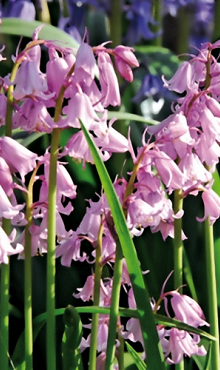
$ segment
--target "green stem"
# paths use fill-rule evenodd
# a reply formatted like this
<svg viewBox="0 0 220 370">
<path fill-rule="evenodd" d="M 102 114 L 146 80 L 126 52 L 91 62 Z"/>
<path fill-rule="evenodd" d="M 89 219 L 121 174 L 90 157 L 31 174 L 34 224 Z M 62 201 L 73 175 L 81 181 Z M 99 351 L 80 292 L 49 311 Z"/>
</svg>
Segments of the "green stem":
<svg viewBox="0 0 220 370">
<path fill-rule="evenodd" d="M 206 270 L 207 292 L 208 296 L 207 296 L 209 315 L 210 330 L 210 334 L 216 338 L 216 341 L 212 342 L 211 353 L 212 351 L 210 369 L 215 370 L 219 370 L 220 366 L 219 351 L 219 342 L 218 319 L 218 308 L 217 297 L 216 278 L 215 267 L 214 246 L 213 227 L 211 226 L 208 218 L 204 221 L 205 239 L 206 263 Z"/>
<path fill-rule="evenodd" d="M 8 369 L 8 356 L 9 332 L 8 334 L 9 326 L 9 292 L 10 270 L 10 257 L 8 257 L 8 264 L 1 264 L 1 310 L 0 336 L 0 369 Z M 13 99 L 13 94 L 12 96 L 13 89 L 13 85 L 8 87 L 7 98 L 7 102 L 5 122 L 5 136 L 12 137 L 12 123 L 13 105 L 12 107 Z M 11 231 L 11 221 L 8 219 L 2 219 L 2 227 L 8 236 Z M 17 72 L 18 66 L 16 63 L 13 67 L 10 78 L 11 81 L 13 81 Z"/>
<path fill-rule="evenodd" d="M 120 344 L 118 349 L 117 352 L 117 357 L 119 370 L 124 370 L 124 339 L 120 336 L 122 335 L 118 335 L 118 339 Z"/>
<path fill-rule="evenodd" d="M 9 296 L 9 292 L 10 270 L 10 258 L 8 264 L 1 264 L 1 311 L 0 318 L 1 322 L 0 333 L 0 369 L 8 369 L 8 351 L 9 335 L 8 331 L 9 327 L 9 301 L 8 303 Z M 7 234 L 10 234 L 11 226 L 10 220 L 6 219 L 3 219 L 3 223 L 2 227 Z"/>
<path fill-rule="evenodd" d="M 33 370 L 33 337 L 32 314 L 32 269 L 31 246 L 31 234 L 29 230 L 32 223 L 32 215 L 33 211 L 32 207 L 33 199 L 33 185 L 35 180 L 35 176 L 39 166 L 37 166 L 34 171 L 29 182 L 27 195 L 26 202 L 26 216 L 27 224 L 25 228 L 25 238 L 24 249 L 25 253 L 24 268 L 24 305 L 25 327 L 25 356 L 26 370 Z"/>
<path fill-rule="evenodd" d="M 122 26 L 122 5 L 121 0 L 112 0 L 111 3 L 111 10 L 109 19 L 110 25 L 110 38 L 112 42 L 112 48 L 116 47 L 117 45 L 121 44 Z"/>
<path fill-rule="evenodd" d="M 176 290 L 178 288 L 182 286 L 183 282 L 183 244 L 181 235 L 182 233 L 182 220 L 180 217 L 179 219 L 175 218 L 174 221 L 174 286 Z M 174 193 L 174 212 L 175 214 L 183 208 L 183 199 L 181 195 L 181 190 L 175 190 Z M 183 370 L 184 368 L 184 361 L 183 359 L 180 363 L 175 365 L 175 369 L 178 370 Z M 181 288 L 179 290 L 179 292 L 181 292 Z"/>
<path fill-rule="evenodd" d="M 153 3 L 152 11 L 152 15 L 153 19 L 157 22 L 157 24 L 151 26 L 152 32 L 157 33 L 157 32 L 162 30 L 162 19 L 161 4 L 161 0 L 154 0 Z M 163 36 L 159 35 L 150 42 L 151 45 L 160 46 L 162 46 L 162 37 Z"/>
<path fill-rule="evenodd" d="M 36 8 L 37 16 L 40 22 L 46 23 L 50 24 L 51 22 L 49 10 L 48 5 L 46 0 L 36 1 L 37 5 Z"/>
<path fill-rule="evenodd" d="M 121 246 L 118 241 L 116 247 L 116 252 L 114 268 L 113 285 L 112 289 L 111 302 L 110 310 L 109 329 L 107 344 L 106 357 L 105 370 L 109 370 L 113 369 L 113 363 L 115 355 L 115 348 L 116 332 L 119 308 L 119 303 L 121 284 L 122 265 L 123 261 L 123 256 Z"/>
<path fill-rule="evenodd" d="M 59 148 L 59 144 L 61 132 L 61 128 L 54 128 L 52 132 L 50 156 L 49 182 L 48 189 L 48 228 L 47 251 L 47 291 L 46 295 L 47 315 L 47 329 L 46 334 L 47 338 L 46 342 L 47 346 L 47 370 L 56 370 L 56 337 L 55 320 L 56 316 L 55 311 L 55 275 L 56 271 L 55 262 L 56 234 L 56 204 L 57 182 L 57 164 Z M 54 117 L 54 122 L 58 122 L 61 114 L 64 94 L 66 86 L 62 85 L 56 102 Z M 66 76 L 69 77 L 73 73 L 74 65 L 73 65 Z"/>
<path fill-rule="evenodd" d="M 189 27 L 185 26 L 189 24 L 189 18 L 190 14 L 188 9 L 187 6 L 181 6 L 178 12 L 178 31 L 177 54 L 183 54 L 188 52 L 189 44 Z M 185 56 L 181 56 L 180 58 L 181 60 L 185 59 Z"/>
<path fill-rule="evenodd" d="M 215 0 L 215 6 L 214 10 L 215 8 L 214 17 L 214 25 L 213 34 L 212 38 L 213 42 L 217 41 L 220 37 L 219 18 L 220 20 L 220 0 Z"/>
<path fill-rule="evenodd" d="M 99 230 L 97 243 L 96 250 L 95 269 L 94 282 L 94 294 L 93 305 L 98 306 L 99 306 L 100 292 L 100 284 L 102 272 L 101 257 L 102 246 L 102 242 L 103 224 L 101 219 L 101 224 Z M 99 314 L 97 313 L 93 313 L 92 316 L 92 322 L 91 333 L 90 342 L 89 363 L 89 370 L 95 370 L 96 368 L 97 345 L 98 328 L 99 320 Z"/>
<path fill-rule="evenodd" d="M 13 96 L 13 91 L 14 87 L 15 86 L 11 85 L 8 87 L 7 96 L 7 104 L 5 122 L 5 136 L 11 137 L 12 135 L 12 120 L 13 110 L 13 106 L 12 104 L 14 99 Z M 10 77 L 10 81 L 13 82 L 15 78 L 19 65 L 19 63 L 15 63 L 12 70 Z"/>
<path fill-rule="evenodd" d="M 55 265 L 55 257 L 56 235 L 56 208 L 57 168 L 57 163 L 59 146 L 60 134 L 61 130 L 59 128 L 55 128 L 52 133 L 50 156 L 49 184 L 48 189 L 48 228 L 47 251 L 47 300 L 46 298 L 47 305 L 47 370 L 56 370 L 56 350 L 55 315 L 55 274 L 56 270 Z"/>
</svg>

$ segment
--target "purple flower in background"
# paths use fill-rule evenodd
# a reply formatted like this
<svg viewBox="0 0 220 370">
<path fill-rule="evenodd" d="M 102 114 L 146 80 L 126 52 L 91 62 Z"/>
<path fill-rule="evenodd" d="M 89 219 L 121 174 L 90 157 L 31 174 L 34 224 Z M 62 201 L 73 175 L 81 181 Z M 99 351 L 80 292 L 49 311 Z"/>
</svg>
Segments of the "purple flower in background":
<svg viewBox="0 0 220 370">
<path fill-rule="evenodd" d="M 157 102 L 163 97 L 167 97 L 167 98 L 171 97 L 171 95 L 167 89 L 163 86 L 163 82 L 161 78 L 157 75 L 155 75 L 148 73 L 144 78 L 141 86 L 135 97 L 131 100 L 138 104 L 147 99 L 151 96 L 153 100 Z"/>
<path fill-rule="evenodd" d="M 36 15 L 34 4 L 29 0 L 8 0 L 5 4 L 2 10 L 2 17 L 17 17 L 22 19 L 31 21 L 35 19 L 35 15 Z"/>
<path fill-rule="evenodd" d="M 158 36 L 162 32 L 153 33 L 150 28 L 150 25 L 155 25 L 157 24 L 154 20 L 152 16 L 152 0 L 148 1 L 144 0 L 131 0 L 129 5 L 125 5 L 124 8 L 126 18 L 129 22 L 128 28 L 126 33 L 125 40 L 128 45 L 133 45 L 140 41 L 141 39 L 145 39 L 150 40 Z"/>
<path fill-rule="evenodd" d="M 203 43 L 211 39 L 212 37 L 212 33 L 214 13 L 214 8 L 215 4 L 214 0 L 196 0 L 191 6 L 191 15 L 192 13 L 194 19 L 192 23 L 191 28 L 192 31 L 190 37 L 190 43 L 192 46 L 196 46 L 200 47 L 201 43 Z"/>
</svg>

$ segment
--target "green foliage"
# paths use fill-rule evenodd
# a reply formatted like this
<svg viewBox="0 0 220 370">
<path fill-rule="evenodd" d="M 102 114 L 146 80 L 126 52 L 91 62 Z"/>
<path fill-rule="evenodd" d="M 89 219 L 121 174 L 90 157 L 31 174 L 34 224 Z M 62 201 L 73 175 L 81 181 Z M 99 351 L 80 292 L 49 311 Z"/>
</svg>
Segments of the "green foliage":
<svg viewBox="0 0 220 370">
<path fill-rule="evenodd" d="M 65 326 L 65 330 L 63 336 L 62 344 L 63 366 L 63 370 L 79 370 L 83 369 L 80 348 L 80 344 L 82 336 L 82 325 L 80 317 L 77 311 L 73 306 L 70 305 L 65 309 L 63 318 Z"/>
<path fill-rule="evenodd" d="M 31 38 L 33 33 L 38 26 L 43 26 L 39 34 L 39 39 L 56 41 L 60 44 L 61 43 L 65 44 L 65 48 L 66 47 L 78 48 L 78 44 L 76 40 L 60 29 L 51 25 L 47 24 L 43 24 L 42 22 L 36 21 L 31 22 L 16 18 L 3 18 L 1 21 L 1 34 L 24 36 Z"/>
</svg>

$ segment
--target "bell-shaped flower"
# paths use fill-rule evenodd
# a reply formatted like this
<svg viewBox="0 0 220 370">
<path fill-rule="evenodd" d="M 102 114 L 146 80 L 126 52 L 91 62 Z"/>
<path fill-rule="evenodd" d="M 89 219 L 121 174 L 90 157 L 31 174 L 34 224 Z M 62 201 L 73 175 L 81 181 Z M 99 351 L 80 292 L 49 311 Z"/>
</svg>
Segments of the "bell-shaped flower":
<svg viewBox="0 0 220 370">
<path fill-rule="evenodd" d="M 157 170 L 163 182 L 171 193 L 173 189 L 181 189 L 185 180 L 185 176 L 184 175 L 175 162 L 165 153 L 157 149 L 158 150 L 154 150 L 150 151 L 153 163 L 154 163 Z"/>
<path fill-rule="evenodd" d="M 57 52 L 52 48 L 50 49 L 49 50 L 50 60 L 47 62 L 46 67 L 46 74 L 48 87 L 50 92 L 55 92 L 55 94 L 54 98 L 57 98 L 59 94 L 61 87 L 61 86 L 65 84 L 65 78 L 70 68 L 64 58 L 58 56 Z"/>
<path fill-rule="evenodd" d="M 78 85 L 78 92 L 68 101 L 68 105 L 63 108 L 63 112 L 66 116 L 58 121 L 58 126 L 61 128 L 65 127 L 69 127 L 80 128 L 79 118 L 83 122 L 87 129 L 94 129 L 98 124 L 100 120 L 88 96 L 83 92 Z"/>
<path fill-rule="evenodd" d="M 91 46 L 86 43 L 82 42 L 78 50 L 76 55 L 76 59 L 74 69 L 74 73 L 73 82 L 75 83 L 79 83 L 82 81 L 87 81 L 88 84 L 90 84 L 91 80 L 94 80 L 96 66 L 94 54 L 92 49 Z"/>
<path fill-rule="evenodd" d="M 205 107 L 201 113 L 200 114 L 200 121 L 204 134 L 205 134 L 208 146 L 211 146 L 215 140 L 219 141 L 220 139 L 220 117 L 215 117 L 211 111 L 211 110 Z"/>
<path fill-rule="evenodd" d="M 168 293 L 173 297 L 170 300 L 171 305 L 175 315 L 175 319 L 176 319 L 196 328 L 200 326 L 211 326 L 205 321 L 205 317 L 203 312 L 201 308 L 197 302 L 188 296 L 180 293 L 176 291 L 172 291 Z M 167 303 L 166 300 L 165 303 Z"/>
<path fill-rule="evenodd" d="M 186 355 L 190 357 L 194 355 L 204 356 L 207 352 L 204 346 L 203 345 L 199 347 L 198 344 L 201 338 L 197 335 L 192 335 L 185 331 L 176 329 L 177 328 L 172 328 L 169 332 L 169 342 L 167 346 L 165 356 L 167 359 L 168 364 L 176 364 L 180 363 L 184 356 Z"/>
<path fill-rule="evenodd" d="M 89 275 L 86 280 L 85 284 L 84 284 L 83 288 L 77 288 L 78 292 L 79 293 L 75 293 L 72 295 L 76 298 L 79 298 L 85 302 L 91 300 L 89 299 L 93 299 L 94 277 L 93 275 Z"/>
<path fill-rule="evenodd" d="M 196 217 L 197 221 L 202 222 L 208 217 L 211 225 L 213 225 L 217 218 L 218 219 L 220 215 L 220 198 L 215 191 L 210 188 L 205 188 L 203 192 L 202 193 L 202 198 L 204 205 L 205 210 L 203 218 Z"/>
<path fill-rule="evenodd" d="M 12 173 L 13 172 L 18 172 L 20 175 L 23 182 L 24 180 L 24 176 L 29 172 L 33 170 L 36 166 L 36 161 L 38 157 L 37 155 L 26 148 L 13 139 L 5 136 L 5 137 L 0 138 L 0 156 L 5 160 L 9 167 Z"/>
<path fill-rule="evenodd" d="M 90 150 L 88 146 L 88 144 L 82 131 L 79 131 L 70 138 L 66 146 L 65 147 L 65 153 L 72 157 L 73 158 L 83 162 L 83 166 L 84 168 L 86 162 L 94 163 L 94 161 Z M 99 153 L 102 160 L 105 161 L 109 159 L 110 155 L 108 152 L 103 152 L 99 149 Z M 96 142 L 96 138 L 94 138 L 95 144 Z"/>
<path fill-rule="evenodd" d="M 183 93 L 185 91 L 189 91 L 191 90 L 196 91 L 197 89 L 197 85 L 194 79 L 194 77 L 195 73 L 193 65 L 189 62 L 185 61 L 180 66 L 172 78 L 168 81 L 167 82 L 163 76 L 164 86 L 166 87 L 170 90 L 171 90 L 175 91 L 179 93 Z"/>
<path fill-rule="evenodd" d="M 112 127 L 113 123 L 114 123 L 115 119 L 112 119 L 109 123 L 109 127 L 103 123 L 103 127 L 101 127 L 96 130 L 94 130 L 94 132 L 97 137 L 96 139 L 95 137 L 96 145 L 102 149 L 102 151 L 122 153 L 128 151 L 129 147 L 128 140 L 120 133 Z"/>
<path fill-rule="evenodd" d="M 0 225 L 0 263 L 8 264 L 9 258 L 8 260 L 8 256 L 21 253 L 23 250 L 24 249 L 22 245 L 18 243 L 15 244 L 15 247 L 12 246 L 12 242 L 14 242 L 16 234 L 16 230 L 14 228 L 10 235 L 9 237 L 2 228 Z"/>
<path fill-rule="evenodd" d="M 9 197 L 12 195 L 13 191 L 13 181 L 11 172 L 9 167 L 4 158 L 0 157 L 0 185 L 3 189 L 7 196 Z"/>
<path fill-rule="evenodd" d="M 101 102 L 104 107 L 106 107 L 110 105 L 115 106 L 120 105 L 121 101 L 119 87 L 117 78 L 114 69 L 110 56 L 109 56 L 105 51 L 98 52 L 98 61 L 99 75 L 99 79 L 101 87 L 101 91 L 102 95 Z"/>
<path fill-rule="evenodd" d="M 205 134 L 201 134 L 199 138 L 196 142 L 196 146 L 195 148 L 196 152 L 199 157 L 201 162 L 206 164 L 206 165 L 211 167 L 209 172 L 213 172 L 213 170 L 212 170 L 219 161 L 220 153 L 220 149 L 219 145 L 215 140 L 211 146 L 208 145 L 209 139 L 210 138 L 207 138 Z"/>
<path fill-rule="evenodd" d="M 20 100 L 26 96 L 30 96 L 29 95 L 41 97 L 43 99 L 48 99 L 48 93 L 47 95 L 48 88 L 46 80 L 46 76 L 40 71 L 39 66 L 40 45 L 35 45 L 27 55 L 26 59 L 22 62 L 18 70 L 15 78 L 13 82 L 16 85 L 14 90 L 13 95 L 16 100 Z"/>
<path fill-rule="evenodd" d="M 13 116 L 13 128 L 21 128 L 25 131 L 31 132 L 29 131 L 43 132 L 50 133 L 55 125 L 53 120 L 48 111 L 45 105 L 42 101 L 36 99 L 28 98 L 23 100 L 23 102 L 19 109 Z"/>
<path fill-rule="evenodd" d="M 194 185 L 199 185 L 199 184 L 208 182 L 212 180 L 212 174 L 204 167 L 196 153 L 187 153 L 185 157 L 180 160 L 179 167 L 181 171 L 182 171 L 185 176 L 186 180 L 184 184 L 184 189 L 189 187 L 189 188 L 193 186 Z"/>
<path fill-rule="evenodd" d="M 12 219 L 19 214 L 19 211 L 24 208 L 24 205 L 20 205 L 12 206 L 12 205 L 9 200 L 3 189 L 1 185 L 0 186 L 0 218 L 3 218 Z"/>
<path fill-rule="evenodd" d="M 61 257 L 61 264 L 67 267 L 70 267 L 71 265 L 72 260 L 77 261 L 84 262 L 87 258 L 87 254 L 84 252 L 81 253 L 81 250 L 80 250 L 82 238 L 80 238 L 76 232 L 72 232 L 72 234 L 67 238 L 60 241 L 56 249 L 56 258 Z"/>
</svg>

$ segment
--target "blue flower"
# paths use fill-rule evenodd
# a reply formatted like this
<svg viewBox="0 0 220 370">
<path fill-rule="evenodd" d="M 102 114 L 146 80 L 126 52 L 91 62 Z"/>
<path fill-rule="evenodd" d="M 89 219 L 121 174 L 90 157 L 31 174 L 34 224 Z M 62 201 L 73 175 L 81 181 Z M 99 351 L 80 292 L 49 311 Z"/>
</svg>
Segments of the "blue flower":
<svg viewBox="0 0 220 370">
<path fill-rule="evenodd" d="M 163 82 L 161 78 L 157 75 L 155 75 L 148 73 L 144 78 L 141 86 L 138 92 L 132 100 L 133 101 L 138 104 L 147 99 L 151 96 L 154 101 L 158 102 L 160 98 L 164 97 L 170 99 L 174 98 L 173 93 L 171 97 L 171 93 L 163 86 Z"/>
<path fill-rule="evenodd" d="M 142 39 L 150 40 L 158 36 L 162 31 L 155 33 L 150 29 L 150 25 L 154 25 L 158 24 L 154 20 L 152 16 L 152 0 L 147 1 L 145 0 L 131 0 L 129 5 L 124 5 L 124 9 L 126 17 L 129 22 L 127 32 L 125 38 L 126 43 L 129 45 L 134 45 Z"/>
</svg>

